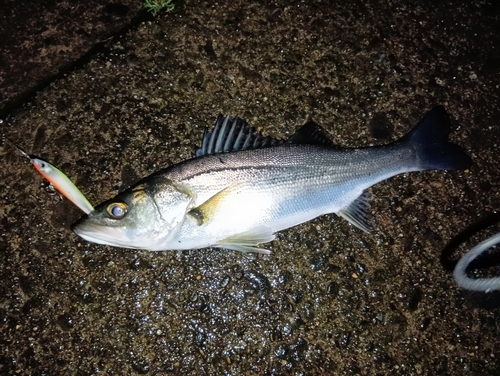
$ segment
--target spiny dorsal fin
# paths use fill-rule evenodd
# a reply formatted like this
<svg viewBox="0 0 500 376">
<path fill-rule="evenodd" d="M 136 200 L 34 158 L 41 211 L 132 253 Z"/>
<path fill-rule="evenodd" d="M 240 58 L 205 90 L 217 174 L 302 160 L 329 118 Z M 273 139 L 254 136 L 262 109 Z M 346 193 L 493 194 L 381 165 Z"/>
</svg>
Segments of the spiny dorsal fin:
<svg viewBox="0 0 500 376">
<path fill-rule="evenodd" d="M 313 121 L 310 121 L 305 124 L 293 135 L 287 140 L 287 143 L 300 144 L 304 144 L 321 145 L 331 147 L 336 147 L 328 136 L 326 131 L 319 125 Z"/>
<path fill-rule="evenodd" d="M 342 217 L 348 221 L 353 225 L 366 232 L 370 232 L 373 228 L 373 220 L 370 211 L 370 205 L 369 203 L 371 196 L 368 190 L 364 190 L 362 194 L 348 206 L 344 210 L 339 211 L 338 215 Z"/>
<path fill-rule="evenodd" d="M 246 121 L 237 117 L 234 119 L 228 116 L 219 115 L 213 131 L 205 130 L 202 142 L 202 147 L 195 147 L 195 157 L 199 157 L 229 152 L 261 148 L 273 146 L 283 143 L 283 141 L 264 136 L 254 128 L 249 126 Z"/>
</svg>

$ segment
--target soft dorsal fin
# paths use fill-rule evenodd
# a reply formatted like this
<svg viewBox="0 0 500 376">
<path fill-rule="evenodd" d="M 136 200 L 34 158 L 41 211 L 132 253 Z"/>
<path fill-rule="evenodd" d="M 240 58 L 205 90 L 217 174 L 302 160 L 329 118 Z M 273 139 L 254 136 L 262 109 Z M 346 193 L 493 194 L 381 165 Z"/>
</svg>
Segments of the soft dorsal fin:
<svg viewBox="0 0 500 376">
<path fill-rule="evenodd" d="M 338 215 L 342 217 L 348 221 L 353 225 L 366 232 L 370 232 L 373 228 L 373 220 L 372 216 L 370 212 L 370 205 L 369 203 L 371 196 L 368 190 L 364 190 L 363 193 L 348 206 L 342 210 L 338 212 Z"/>
<path fill-rule="evenodd" d="M 252 127 L 244 120 L 237 117 L 234 119 L 228 116 L 219 115 L 212 131 L 206 129 L 203 138 L 201 147 L 195 147 L 195 157 L 199 157 L 229 152 L 261 148 L 273 146 L 283 143 L 283 141 L 273 138 L 264 136 L 258 131 Z"/>
<path fill-rule="evenodd" d="M 319 125 L 313 121 L 310 121 L 305 124 L 293 135 L 287 140 L 287 143 L 300 144 L 304 144 L 321 145 L 331 147 L 336 147 L 328 136 L 327 132 Z"/>
</svg>

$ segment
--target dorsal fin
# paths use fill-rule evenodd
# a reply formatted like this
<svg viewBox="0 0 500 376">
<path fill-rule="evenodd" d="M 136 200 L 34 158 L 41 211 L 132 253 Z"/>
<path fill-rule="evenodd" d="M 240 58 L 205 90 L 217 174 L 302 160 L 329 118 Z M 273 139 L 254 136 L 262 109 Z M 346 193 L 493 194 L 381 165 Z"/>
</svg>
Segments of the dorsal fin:
<svg viewBox="0 0 500 376">
<path fill-rule="evenodd" d="M 203 138 L 201 147 L 195 147 L 195 157 L 199 157 L 229 152 L 253 149 L 257 149 L 267 147 L 278 145 L 283 143 L 283 141 L 269 137 L 265 137 L 258 131 L 252 127 L 244 120 L 237 117 L 234 119 L 228 116 L 219 115 L 215 125 L 213 131 L 206 129 Z"/>
<path fill-rule="evenodd" d="M 304 144 L 321 145 L 331 147 L 336 147 L 328 136 L 326 131 L 319 125 L 313 121 L 310 121 L 305 124 L 293 135 L 287 140 L 287 143 L 300 144 Z"/>
</svg>

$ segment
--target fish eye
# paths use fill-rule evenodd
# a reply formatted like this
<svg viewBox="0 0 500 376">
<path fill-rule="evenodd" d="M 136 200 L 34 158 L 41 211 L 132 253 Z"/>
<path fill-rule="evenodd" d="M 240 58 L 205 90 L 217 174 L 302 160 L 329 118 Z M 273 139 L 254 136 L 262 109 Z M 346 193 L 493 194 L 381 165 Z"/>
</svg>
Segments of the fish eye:
<svg viewBox="0 0 500 376">
<path fill-rule="evenodd" d="M 108 205 L 107 210 L 108 214 L 114 219 L 120 219 L 124 217 L 127 212 L 127 204 L 123 202 L 115 202 Z"/>
</svg>

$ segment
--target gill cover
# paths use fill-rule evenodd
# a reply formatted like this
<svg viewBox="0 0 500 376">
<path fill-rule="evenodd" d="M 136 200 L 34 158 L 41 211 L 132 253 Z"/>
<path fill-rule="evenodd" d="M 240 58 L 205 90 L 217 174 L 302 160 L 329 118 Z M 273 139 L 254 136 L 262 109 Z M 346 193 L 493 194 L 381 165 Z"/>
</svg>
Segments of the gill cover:
<svg viewBox="0 0 500 376">
<path fill-rule="evenodd" d="M 167 179 L 148 183 L 142 182 L 115 197 L 97 206 L 94 211 L 83 217 L 73 226 L 73 231 L 82 238 L 95 243 L 128 248 L 148 249 L 152 250 L 159 249 L 173 236 L 185 217 L 191 198 L 189 191 Z"/>
</svg>

